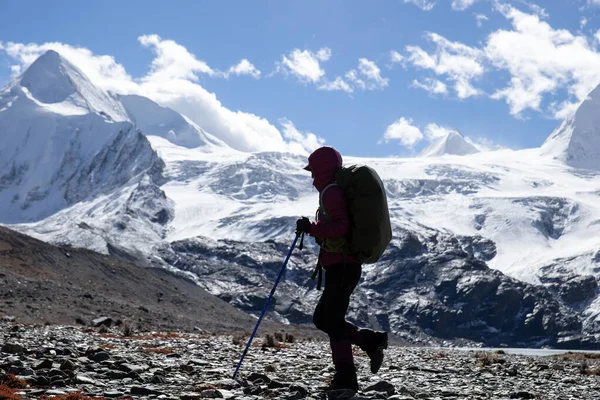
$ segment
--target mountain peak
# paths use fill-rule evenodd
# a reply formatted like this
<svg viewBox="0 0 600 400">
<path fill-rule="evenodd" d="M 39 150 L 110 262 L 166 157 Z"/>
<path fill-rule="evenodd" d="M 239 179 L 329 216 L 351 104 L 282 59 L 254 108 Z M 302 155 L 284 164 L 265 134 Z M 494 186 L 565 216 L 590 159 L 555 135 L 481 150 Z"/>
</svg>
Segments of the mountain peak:
<svg viewBox="0 0 600 400">
<path fill-rule="evenodd" d="M 21 77 L 20 84 L 23 87 L 28 89 L 32 96 L 41 102 L 46 103 L 58 103 L 63 101 L 77 91 L 72 81 L 69 76 L 72 72 L 84 75 L 80 72 L 66 60 L 61 57 L 60 54 L 53 50 L 49 50 L 34 61 Z"/>
<path fill-rule="evenodd" d="M 474 145 L 467 141 L 461 133 L 457 130 L 452 130 L 444 136 L 436 140 L 419 154 L 419 157 L 436 157 L 446 155 L 459 155 L 459 156 L 471 154 L 479 152 L 479 151 Z"/>
<path fill-rule="evenodd" d="M 600 170 L 600 84 L 587 97 L 581 104 L 573 115 L 565 120 L 548 138 L 542 146 L 542 153 L 551 156 L 564 162 L 568 165 L 577 168 Z"/>
<path fill-rule="evenodd" d="M 56 113 L 83 114 L 90 112 L 99 114 L 116 122 L 127 121 L 127 114 L 122 105 L 110 94 L 93 84 L 87 76 L 78 68 L 72 64 L 64 57 L 54 50 L 48 50 L 34 61 L 22 75 L 17 84 L 21 89 L 25 91 L 26 97 L 30 98 L 49 111 Z"/>
</svg>

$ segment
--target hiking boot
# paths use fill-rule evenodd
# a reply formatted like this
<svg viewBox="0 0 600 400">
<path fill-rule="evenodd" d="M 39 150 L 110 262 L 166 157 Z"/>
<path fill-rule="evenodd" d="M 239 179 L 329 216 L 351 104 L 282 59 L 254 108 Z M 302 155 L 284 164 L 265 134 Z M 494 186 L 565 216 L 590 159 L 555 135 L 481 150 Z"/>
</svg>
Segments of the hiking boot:
<svg viewBox="0 0 600 400">
<path fill-rule="evenodd" d="M 369 351 L 366 352 L 370 359 L 370 368 L 372 373 L 375 374 L 379 371 L 383 361 L 384 355 L 383 351 L 388 348 L 388 336 L 387 332 L 375 332 L 373 336 L 369 341 Z"/>
<path fill-rule="evenodd" d="M 336 371 L 330 385 L 327 389 L 327 391 L 342 389 L 348 389 L 354 391 L 355 393 L 358 392 L 358 383 L 357 379 L 356 370 L 354 364 L 337 364 L 335 367 Z"/>
</svg>

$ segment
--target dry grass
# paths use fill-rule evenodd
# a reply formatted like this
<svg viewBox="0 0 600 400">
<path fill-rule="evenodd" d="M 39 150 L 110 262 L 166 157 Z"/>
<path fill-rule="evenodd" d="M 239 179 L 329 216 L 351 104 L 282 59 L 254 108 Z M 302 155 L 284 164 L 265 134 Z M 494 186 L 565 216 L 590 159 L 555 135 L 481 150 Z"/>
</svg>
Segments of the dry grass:
<svg viewBox="0 0 600 400">
<path fill-rule="evenodd" d="M 600 360 L 600 354 L 590 353 L 581 353 L 567 352 L 569 353 L 553 356 L 557 358 L 561 358 L 565 361 L 574 360 Z"/>
<path fill-rule="evenodd" d="M 158 354 L 171 354 L 175 352 L 176 351 L 172 348 L 166 347 L 155 347 L 151 345 L 144 345 L 142 351 L 144 352 Z"/>
<path fill-rule="evenodd" d="M 262 345 L 263 348 L 272 348 L 277 347 L 278 343 L 276 338 L 273 335 L 267 334 L 266 335 Z"/>
<path fill-rule="evenodd" d="M 247 342 L 247 336 L 249 335 L 243 334 L 234 334 L 232 338 L 232 344 L 237 345 L 235 346 L 245 345 Z"/>
<path fill-rule="evenodd" d="M 500 356 L 503 354 L 499 353 L 482 352 L 484 351 L 480 352 L 477 352 L 475 355 L 476 360 L 477 359 L 480 366 L 485 367 L 495 363 L 503 363 L 506 361 Z"/>
<path fill-rule="evenodd" d="M 22 400 L 22 397 L 17 394 L 15 389 L 11 388 L 6 385 L 0 385 L 0 399 L 5 400 Z"/>
<path fill-rule="evenodd" d="M 156 333 L 144 335 L 139 335 L 123 336 L 111 333 L 103 333 L 98 335 L 104 338 L 111 339 L 134 340 L 146 341 L 151 340 L 155 340 L 159 339 L 162 340 L 166 340 L 186 338 L 186 336 L 178 333 Z"/>
<path fill-rule="evenodd" d="M 27 387 L 28 385 L 26 381 L 22 379 L 18 378 L 13 374 L 9 374 L 7 379 L 0 381 L 0 384 L 9 388 L 14 389 L 22 389 Z"/>
</svg>

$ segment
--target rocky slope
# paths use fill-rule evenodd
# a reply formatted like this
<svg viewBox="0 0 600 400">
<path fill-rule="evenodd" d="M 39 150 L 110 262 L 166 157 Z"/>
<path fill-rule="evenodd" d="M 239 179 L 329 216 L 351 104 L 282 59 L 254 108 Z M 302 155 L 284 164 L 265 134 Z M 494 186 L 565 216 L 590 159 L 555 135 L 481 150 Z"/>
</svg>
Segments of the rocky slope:
<svg viewBox="0 0 600 400">
<path fill-rule="evenodd" d="M 111 318 L 113 324 L 120 321 L 134 329 L 179 329 L 192 331 L 196 328 L 212 332 L 247 331 L 253 329 L 256 320 L 203 290 L 187 277 L 148 265 L 144 267 L 115 256 L 106 256 L 87 250 L 52 246 L 0 226 L 0 315 L 14 318 L 18 321 L 30 323 L 73 324 L 92 325 L 93 321 L 103 317 Z M 266 322 L 266 327 L 275 327 L 270 322 Z"/>
</svg>

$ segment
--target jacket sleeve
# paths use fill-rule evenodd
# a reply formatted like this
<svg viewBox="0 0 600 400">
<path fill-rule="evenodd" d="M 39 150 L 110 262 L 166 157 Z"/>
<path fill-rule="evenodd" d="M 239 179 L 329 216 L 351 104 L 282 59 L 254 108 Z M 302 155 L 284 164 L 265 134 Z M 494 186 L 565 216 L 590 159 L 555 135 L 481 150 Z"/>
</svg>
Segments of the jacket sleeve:
<svg viewBox="0 0 600 400">
<path fill-rule="evenodd" d="M 320 220 L 312 224 L 310 235 L 322 239 L 333 239 L 345 237 L 350 233 L 350 223 L 346 201 L 342 190 L 339 187 L 335 186 L 328 189 L 323 197 L 323 203 L 326 211 L 330 218 L 329 221 Z"/>
</svg>

